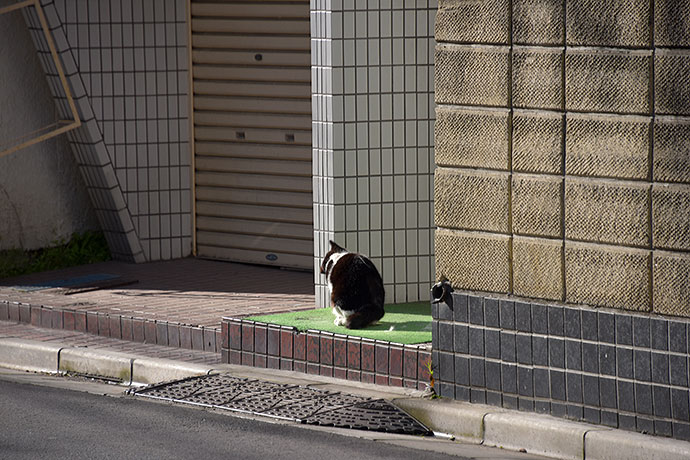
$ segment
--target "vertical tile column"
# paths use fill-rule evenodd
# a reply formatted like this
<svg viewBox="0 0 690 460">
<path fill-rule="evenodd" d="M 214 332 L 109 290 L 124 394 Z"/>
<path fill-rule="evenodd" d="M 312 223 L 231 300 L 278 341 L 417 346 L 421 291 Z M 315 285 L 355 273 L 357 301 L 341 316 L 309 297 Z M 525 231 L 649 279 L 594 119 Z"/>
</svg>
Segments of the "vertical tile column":
<svg viewBox="0 0 690 460">
<path fill-rule="evenodd" d="M 433 143 L 433 37 L 436 2 L 391 0 L 314 0 L 311 6 L 312 33 L 313 142 L 315 235 L 315 256 L 317 301 L 322 307 L 328 304 L 327 287 L 317 268 L 331 238 L 347 248 L 369 255 L 382 273 L 389 303 L 427 299 L 433 271 L 433 208 L 432 199 L 434 150 Z"/>
<path fill-rule="evenodd" d="M 312 76 L 312 153 L 314 209 L 314 266 L 317 306 L 327 306 L 329 302 L 325 281 L 319 271 L 321 259 L 327 250 L 329 239 L 334 239 L 335 230 L 334 207 L 335 201 L 333 185 L 334 181 L 333 159 L 335 148 L 342 149 L 343 143 L 342 137 L 334 139 L 333 105 L 333 50 L 332 11 L 325 1 L 311 1 L 310 8 Z"/>
</svg>

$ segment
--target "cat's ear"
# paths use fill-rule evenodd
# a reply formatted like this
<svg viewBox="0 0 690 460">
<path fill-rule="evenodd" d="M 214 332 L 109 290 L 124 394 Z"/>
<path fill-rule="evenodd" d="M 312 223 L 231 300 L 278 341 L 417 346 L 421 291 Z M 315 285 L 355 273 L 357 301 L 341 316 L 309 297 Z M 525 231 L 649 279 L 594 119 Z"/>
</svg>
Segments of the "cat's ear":
<svg viewBox="0 0 690 460">
<path fill-rule="evenodd" d="M 344 251 L 344 248 L 343 248 L 333 241 L 331 240 L 329 240 L 331 250 L 335 252 L 339 252 Z"/>
</svg>

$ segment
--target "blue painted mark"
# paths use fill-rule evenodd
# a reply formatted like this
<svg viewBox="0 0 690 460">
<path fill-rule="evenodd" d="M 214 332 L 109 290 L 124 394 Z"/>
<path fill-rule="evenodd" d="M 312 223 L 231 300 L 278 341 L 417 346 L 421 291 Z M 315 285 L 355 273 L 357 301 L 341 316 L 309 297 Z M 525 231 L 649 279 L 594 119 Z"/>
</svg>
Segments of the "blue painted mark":
<svg viewBox="0 0 690 460">
<path fill-rule="evenodd" d="M 279 258 L 278 257 L 276 254 L 270 253 L 265 256 L 267 260 L 271 261 L 275 261 Z"/>
</svg>

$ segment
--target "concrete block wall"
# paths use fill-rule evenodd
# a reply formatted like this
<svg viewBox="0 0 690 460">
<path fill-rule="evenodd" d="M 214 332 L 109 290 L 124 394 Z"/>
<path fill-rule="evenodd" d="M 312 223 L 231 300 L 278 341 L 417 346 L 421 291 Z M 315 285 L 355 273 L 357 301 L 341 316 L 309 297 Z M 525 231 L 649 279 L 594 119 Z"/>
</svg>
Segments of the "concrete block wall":
<svg viewBox="0 0 690 460">
<path fill-rule="evenodd" d="M 183 0 L 174 1 L 128 2 L 121 0 L 45 0 L 40 2 L 44 11 L 83 124 L 81 128 L 68 133 L 71 146 L 114 257 L 139 262 L 185 257 L 191 253 L 191 152 L 189 144 L 188 97 L 188 74 L 186 4 Z M 68 118 L 69 112 L 34 7 L 26 7 L 23 11 L 62 118 Z"/>
<path fill-rule="evenodd" d="M 575 419 L 602 425 L 690 440 L 688 318 L 690 314 L 690 119 L 688 82 L 690 78 L 690 2 L 683 0 L 495 0 L 480 2 L 441 0 L 436 29 L 436 112 L 435 238 L 437 278 L 447 277 L 457 289 L 450 302 L 433 305 L 433 358 L 440 396 Z"/>
<path fill-rule="evenodd" d="M 435 190 L 436 248 L 436 278 L 448 277 L 456 288 L 690 317 L 690 301 L 687 295 L 690 260 L 690 15 L 690 2 L 671 0 L 497 0 L 478 2 L 441 0 L 435 32 L 436 166 Z"/>
<path fill-rule="evenodd" d="M 367 254 L 382 272 L 388 301 L 396 303 L 428 299 L 433 277 L 433 180 L 434 146 L 433 74 L 434 22 L 437 4 L 435 0 L 314 0 L 311 4 L 313 132 L 314 224 L 315 281 L 318 305 L 329 305 L 327 285 L 319 270 L 321 259 L 328 249 L 328 240 L 333 239 L 350 250 Z"/>
</svg>

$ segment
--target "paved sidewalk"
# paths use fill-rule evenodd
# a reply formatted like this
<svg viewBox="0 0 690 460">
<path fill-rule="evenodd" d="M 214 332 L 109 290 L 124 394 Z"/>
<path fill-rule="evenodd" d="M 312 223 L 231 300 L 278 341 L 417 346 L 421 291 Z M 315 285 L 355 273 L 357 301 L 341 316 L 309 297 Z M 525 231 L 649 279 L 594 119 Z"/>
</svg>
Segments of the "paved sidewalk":
<svg viewBox="0 0 690 460">
<path fill-rule="evenodd" d="M 313 275 L 308 273 L 188 258 L 179 260 L 136 265 L 117 262 L 108 262 L 9 279 L 0 280 L 0 366 L 35 370 L 39 360 L 46 367 L 37 369 L 51 372 L 68 371 L 132 382 L 149 383 L 217 372 L 277 382 L 294 382 L 384 398 L 392 401 L 435 431 L 449 433 L 465 442 L 495 446 L 563 459 L 620 459 L 635 460 L 690 459 L 690 443 L 574 422 L 541 415 L 446 400 L 427 401 L 411 390 L 370 385 L 289 372 L 221 364 L 219 350 L 221 316 L 239 316 L 314 308 Z M 21 290 L 18 286 L 103 273 L 139 281 L 133 284 L 67 295 L 56 290 Z M 516 458 L 517 452 L 504 458 Z"/>
<path fill-rule="evenodd" d="M 79 347 L 139 355 L 157 359 L 167 359 L 190 363 L 214 365 L 220 364 L 220 353 L 175 348 L 151 344 L 147 344 L 109 338 L 73 331 L 40 328 L 25 324 L 6 321 L 0 321 L 0 339 L 20 339 L 49 344 L 58 344 L 71 347 Z"/>
<path fill-rule="evenodd" d="M 285 270 L 276 268 L 190 258 L 169 261 L 135 264 L 113 261 L 75 267 L 11 278 L 0 279 L 0 301 L 36 305 L 109 315 L 116 315 L 195 326 L 219 328 L 221 316 L 237 317 L 288 311 L 310 309 L 315 307 L 313 273 Z M 21 290 L 16 287 L 95 274 L 111 274 L 138 281 L 133 284 L 68 295 L 57 293 L 53 290 Z"/>
<path fill-rule="evenodd" d="M 473 458 L 504 459 L 536 458 L 535 455 L 574 460 L 608 459 L 645 460 L 690 459 L 690 443 L 681 441 L 568 421 L 552 417 L 448 400 L 429 400 L 420 397 L 420 393 L 409 389 L 383 387 L 291 372 L 230 365 L 217 363 L 217 354 L 190 350 L 177 350 L 150 344 L 139 344 L 80 333 L 41 328 L 0 320 L 0 367 L 37 370 L 48 372 L 70 371 L 88 375 L 97 375 L 126 382 L 152 383 L 217 372 L 270 382 L 295 384 L 385 399 L 406 411 L 436 432 L 449 433 L 465 444 L 460 454 Z M 503 449 L 482 449 L 478 445 L 499 447 Z"/>
</svg>

